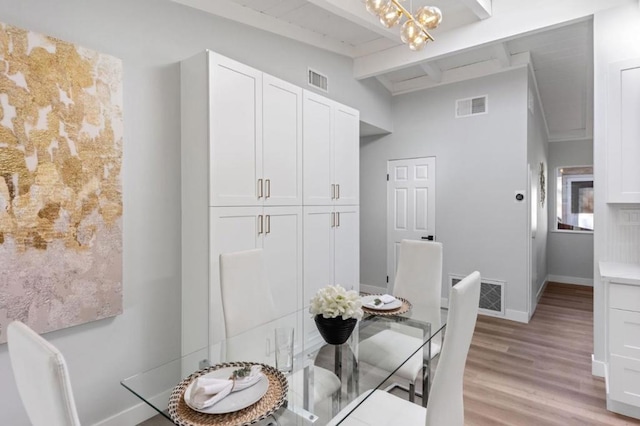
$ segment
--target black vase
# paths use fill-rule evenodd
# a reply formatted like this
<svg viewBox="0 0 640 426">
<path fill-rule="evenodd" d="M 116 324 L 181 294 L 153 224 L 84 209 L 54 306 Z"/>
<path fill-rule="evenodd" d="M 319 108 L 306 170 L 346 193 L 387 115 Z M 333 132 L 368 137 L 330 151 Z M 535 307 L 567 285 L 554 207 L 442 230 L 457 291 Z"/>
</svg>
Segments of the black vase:
<svg viewBox="0 0 640 426">
<path fill-rule="evenodd" d="M 357 319 L 353 318 L 345 319 L 341 317 L 329 318 L 325 318 L 321 315 L 316 315 L 314 319 L 318 329 L 322 337 L 328 344 L 339 345 L 346 342 L 357 324 Z"/>
</svg>

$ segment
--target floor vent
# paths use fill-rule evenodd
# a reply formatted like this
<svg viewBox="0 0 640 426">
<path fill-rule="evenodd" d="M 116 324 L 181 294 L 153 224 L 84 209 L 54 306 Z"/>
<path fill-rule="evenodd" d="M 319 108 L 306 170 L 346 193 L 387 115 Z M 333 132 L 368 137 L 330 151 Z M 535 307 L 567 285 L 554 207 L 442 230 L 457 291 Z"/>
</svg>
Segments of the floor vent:
<svg viewBox="0 0 640 426">
<path fill-rule="evenodd" d="M 456 100 L 456 118 L 485 114 L 488 112 L 488 101 L 487 94 L 483 96 Z"/>
<path fill-rule="evenodd" d="M 318 89 L 324 92 L 328 92 L 328 77 L 315 71 L 311 69 L 308 69 L 308 83 L 309 85 Z"/>
<path fill-rule="evenodd" d="M 494 316 L 505 316 L 504 301 L 504 289 L 505 281 L 491 280 L 481 278 L 481 286 L 479 306 L 479 312 Z M 449 274 L 451 287 L 455 285 L 465 277 L 461 275 Z"/>
</svg>

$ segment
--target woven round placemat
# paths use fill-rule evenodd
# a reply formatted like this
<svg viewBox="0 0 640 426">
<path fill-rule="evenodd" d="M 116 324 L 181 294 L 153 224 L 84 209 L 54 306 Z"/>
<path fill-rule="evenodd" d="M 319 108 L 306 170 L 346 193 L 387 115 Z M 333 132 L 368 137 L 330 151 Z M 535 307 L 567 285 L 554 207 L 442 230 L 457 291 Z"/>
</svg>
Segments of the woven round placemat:
<svg viewBox="0 0 640 426">
<path fill-rule="evenodd" d="M 391 316 L 403 314 L 409 311 L 412 307 L 411 303 L 407 300 L 398 296 L 397 299 L 402 301 L 402 305 L 396 309 L 390 310 L 377 310 L 368 308 L 364 306 L 362 308 L 364 312 L 370 314 L 380 316 Z"/>
<path fill-rule="evenodd" d="M 262 363 L 240 362 L 229 362 L 219 364 L 197 371 L 186 378 L 175 387 L 170 396 L 168 408 L 169 415 L 175 424 L 182 426 L 241 426 L 254 424 L 272 414 L 284 404 L 287 395 L 288 385 L 286 377 L 279 371 L 273 367 Z M 268 390 L 259 401 L 243 409 L 234 412 L 222 414 L 209 414 L 201 413 L 190 408 L 184 400 L 184 394 L 186 389 L 193 380 L 212 371 L 228 367 L 236 367 L 240 368 L 254 365 L 261 365 L 263 374 L 268 378 L 269 382 Z"/>
</svg>

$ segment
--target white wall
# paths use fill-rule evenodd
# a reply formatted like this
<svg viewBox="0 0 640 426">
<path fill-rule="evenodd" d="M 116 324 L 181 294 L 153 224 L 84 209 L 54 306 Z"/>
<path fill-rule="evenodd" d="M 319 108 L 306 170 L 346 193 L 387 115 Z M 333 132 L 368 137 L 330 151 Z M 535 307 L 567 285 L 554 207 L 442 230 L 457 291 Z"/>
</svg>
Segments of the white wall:
<svg viewBox="0 0 640 426">
<path fill-rule="evenodd" d="M 637 228 L 632 232 L 617 224 L 616 214 L 620 206 L 606 204 L 607 194 L 606 180 L 607 172 L 606 157 L 607 89 L 607 73 L 610 63 L 640 57 L 640 10 L 636 5 L 596 13 L 594 17 L 594 188 L 595 192 L 594 267 L 594 372 L 603 372 L 602 365 L 605 350 L 604 327 L 604 293 L 599 276 L 598 261 L 623 261 L 640 263 L 640 240 Z"/>
<path fill-rule="evenodd" d="M 533 315 L 538 298 L 546 280 L 548 267 L 547 262 L 548 225 L 547 205 L 549 199 L 545 196 L 544 207 L 541 201 L 540 176 L 540 163 L 544 164 L 545 181 L 545 190 L 547 195 L 549 190 L 548 155 L 548 138 L 535 80 L 533 72 L 529 68 L 528 79 L 528 105 L 532 106 L 528 110 L 528 150 L 527 161 L 532 172 L 530 185 L 535 188 L 535 201 L 529 196 L 531 212 L 531 216 L 535 216 L 536 231 L 532 236 L 530 250 L 531 271 L 530 282 L 530 307 L 529 314 Z"/>
<path fill-rule="evenodd" d="M 567 166 L 593 165 L 593 139 L 555 142 L 549 144 L 549 200 L 548 209 L 550 221 L 550 229 L 548 245 L 548 253 L 549 277 L 551 281 L 558 281 L 586 285 L 593 285 L 593 233 L 579 233 L 568 231 L 554 231 L 556 212 L 556 197 L 555 180 L 557 168 Z"/>
<path fill-rule="evenodd" d="M 447 284 L 449 273 L 466 274 L 478 269 L 485 278 L 507 281 L 506 307 L 521 314 L 527 312 L 527 216 L 526 203 L 515 203 L 515 191 L 526 189 L 527 180 L 527 69 L 523 68 L 486 77 L 395 97 L 393 104 L 394 133 L 388 136 L 363 138 L 360 151 L 361 189 L 361 282 L 366 285 L 386 287 L 386 180 L 387 160 L 431 156 L 436 156 L 437 189 L 436 212 L 436 238 L 444 244 L 444 262 L 443 279 Z M 458 119 L 454 118 L 455 99 L 488 95 L 488 114 Z M 443 286 L 443 295 L 448 295 L 448 288 Z"/>
<path fill-rule="evenodd" d="M 177 357 L 180 353 L 180 76 L 178 61 L 207 48 L 214 50 L 296 84 L 305 86 L 307 65 L 327 74 L 331 85 L 330 97 L 359 109 L 364 120 L 381 128 L 391 128 L 390 97 L 376 81 L 358 82 L 352 79 L 352 60 L 267 33 L 199 13 L 191 9 L 166 1 L 142 0 L 0 0 L 3 22 L 64 39 L 121 58 L 124 66 L 124 120 L 125 130 L 123 163 L 124 229 L 124 313 L 117 317 L 46 334 L 47 338 L 63 352 L 67 360 L 82 425 L 93 424 L 136 404 L 140 401 L 119 385 L 121 379 Z M 13 381 L 6 345 L 0 346 L 0 424 L 15 426 L 28 424 Z"/>
</svg>

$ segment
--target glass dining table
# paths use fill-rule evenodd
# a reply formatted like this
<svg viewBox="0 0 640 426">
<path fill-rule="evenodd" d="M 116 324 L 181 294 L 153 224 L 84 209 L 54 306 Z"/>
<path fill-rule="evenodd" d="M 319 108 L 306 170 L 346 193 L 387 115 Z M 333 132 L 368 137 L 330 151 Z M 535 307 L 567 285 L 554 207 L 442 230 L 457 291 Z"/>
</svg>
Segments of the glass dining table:
<svg viewBox="0 0 640 426">
<path fill-rule="evenodd" d="M 252 423 L 267 425 L 325 425 L 360 395 L 359 401 L 365 400 L 367 391 L 374 389 L 387 389 L 407 383 L 394 374 L 413 356 L 430 359 L 431 343 L 443 338 L 448 310 L 408 303 L 408 312 L 401 313 L 367 310 L 347 341 L 341 345 L 329 345 L 321 338 L 313 319 L 305 308 L 252 328 L 244 333 L 225 339 L 174 360 L 121 380 L 123 386 L 159 413 L 168 424 L 191 425 L 226 425 Z M 254 417 L 234 418 L 234 413 L 200 414 L 192 411 L 185 403 L 188 388 L 196 377 L 221 367 L 245 364 L 261 364 L 270 371 L 274 370 L 285 384 L 280 398 L 271 396 L 276 403 L 271 410 L 261 413 L 253 408 Z M 281 374 L 275 368 L 275 329 L 290 326 L 294 331 L 293 365 L 291 370 Z M 360 343 L 387 329 L 411 336 L 410 344 L 387 349 Z M 320 388 L 328 386 L 317 372 L 318 368 L 330 371 L 339 379 L 337 389 L 328 395 Z M 432 374 L 426 369 L 423 389 L 427 392 Z M 340 415 L 346 418 L 360 404 L 353 404 Z M 383 356 L 385 350 L 393 351 L 393 357 Z M 237 412 L 250 411 L 250 407 Z M 364 352 L 376 350 L 375 354 Z"/>
</svg>

